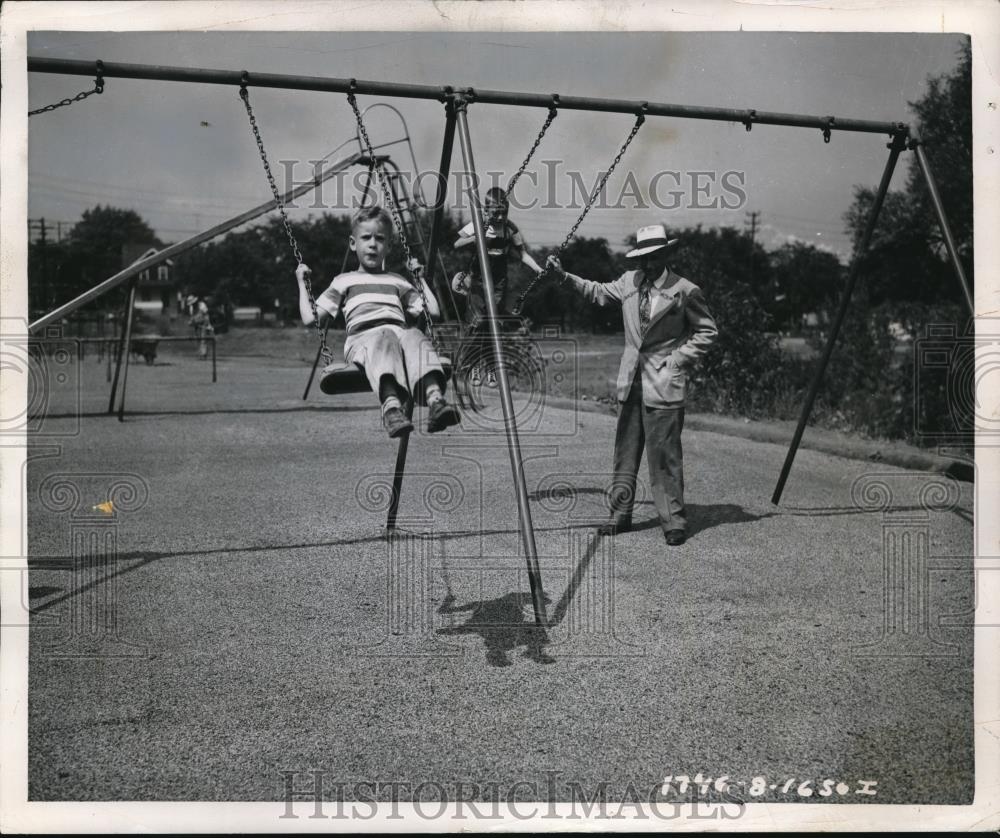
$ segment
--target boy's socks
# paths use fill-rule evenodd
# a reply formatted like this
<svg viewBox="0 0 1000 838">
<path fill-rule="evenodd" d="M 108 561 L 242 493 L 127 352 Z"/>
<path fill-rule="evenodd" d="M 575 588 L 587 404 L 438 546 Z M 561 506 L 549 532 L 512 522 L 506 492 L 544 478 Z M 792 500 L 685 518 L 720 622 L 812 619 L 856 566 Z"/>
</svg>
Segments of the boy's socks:
<svg viewBox="0 0 1000 838">
<path fill-rule="evenodd" d="M 395 396 L 391 395 L 382 400 L 381 411 L 384 418 L 387 411 L 391 409 L 397 409 L 401 410 L 402 406 L 400 399 Z"/>
</svg>

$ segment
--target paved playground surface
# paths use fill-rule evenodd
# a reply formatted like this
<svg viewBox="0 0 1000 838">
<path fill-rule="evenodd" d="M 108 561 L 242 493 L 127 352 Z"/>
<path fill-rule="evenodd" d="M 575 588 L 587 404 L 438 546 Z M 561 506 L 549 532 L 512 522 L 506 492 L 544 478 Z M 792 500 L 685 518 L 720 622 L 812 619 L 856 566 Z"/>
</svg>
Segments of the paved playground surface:
<svg viewBox="0 0 1000 838">
<path fill-rule="evenodd" d="M 592 525 L 603 518 L 615 417 L 551 407 L 523 392 L 515 397 L 550 630 L 534 628 L 508 455 L 495 396 L 458 430 L 412 437 L 396 540 L 386 541 L 383 524 L 395 449 L 382 432 L 371 394 L 300 399 L 309 367 L 266 359 L 221 358 L 216 385 L 206 364 L 180 352 L 155 365 L 130 368 L 126 422 L 107 416 L 105 368 L 93 359 L 64 365 L 69 381 L 51 390 L 27 473 L 31 627 L 29 799 L 41 800 L 282 800 L 286 772 L 326 771 L 327 783 L 394 782 L 549 787 L 565 799 L 569 783 L 619 799 L 626 788 L 658 789 L 667 775 L 730 777 L 729 799 L 799 801 L 799 783 L 834 780 L 850 790 L 822 798 L 830 802 L 963 803 L 973 791 L 972 634 L 972 486 L 941 477 L 801 450 L 780 507 L 768 502 L 786 448 L 692 429 L 684 438 L 691 537 L 683 548 L 666 548 L 647 492 L 636 508 L 637 531 L 599 540 Z M 720 799 L 714 788 L 670 792 L 660 800 Z M 863 781 L 877 782 L 875 797 L 856 794 Z M 115 512 L 94 509 L 111 498 Z"/>
</svg>

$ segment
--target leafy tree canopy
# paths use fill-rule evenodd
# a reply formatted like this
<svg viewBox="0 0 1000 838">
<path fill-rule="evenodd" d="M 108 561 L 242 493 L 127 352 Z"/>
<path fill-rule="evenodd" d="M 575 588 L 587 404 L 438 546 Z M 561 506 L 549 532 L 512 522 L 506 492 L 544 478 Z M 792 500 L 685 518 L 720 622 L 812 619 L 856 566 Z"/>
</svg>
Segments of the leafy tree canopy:
<svg viewBox="0 0 1000 838">
<path fill-rule="evenodd" d="M 871 299 L 874 305 L 887 300 L 919 302 L 946 302 L 962 299 L 962 293 L 945 250 L 943 237 L 915 154 L 910 153 L 905 189 L 888 193 L 862 266 Z M 952 72 L 929 79 L 926 93 L 918 101 L 909 103 L 916 117 L 915 132 L 926 152 L 968 279 L 972 281 L 973 227 L 971 99 L 971 48 L 967 42 L 960 50 L 958 64 Z M 853 204 L 844 217 L 856 248 L 861 239 L 876 192 L 867 187 L 857 187 Z"/>
</svg>

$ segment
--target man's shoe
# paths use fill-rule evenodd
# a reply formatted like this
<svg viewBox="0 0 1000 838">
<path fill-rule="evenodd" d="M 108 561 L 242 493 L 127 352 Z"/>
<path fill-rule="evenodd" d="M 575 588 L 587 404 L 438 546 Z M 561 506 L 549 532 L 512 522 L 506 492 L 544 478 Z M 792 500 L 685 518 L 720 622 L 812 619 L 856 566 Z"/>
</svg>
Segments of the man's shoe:
<svg viewBox="0 0 1000 838">
<path fill-rule="evenodd" d="M 460 422 L 460 416 L 458 410 L 452 405 L 442 399 L 433 403 L 430 407 L 427 429 L 428 433 L 435 433 L 443 430 Z"/>
<path fill-rule="evenodd" d="M 413 425 L 406 417 L 402 410 L 398 408 L 391 408 L 386 410 L 383 416 L 383 424 L 387 431 L 390 438 L 397 438 L 413 431 Z"/>
<path fill-rule="evenodd" d="M 672 529 L 664 533 L 667 546 L 679 546 L 684 544 L 686 540 L 686 534 L 684 530 L 678 529 Z"/>
<path fill-rule="evenodd" d="M 598 526 L 597 531 L 598 535 L 605 536 L 614 535 L 618 533 L 623 533 L 631 530 L 631 519 L 619 519 L 610 521 Z"/>
</svg>

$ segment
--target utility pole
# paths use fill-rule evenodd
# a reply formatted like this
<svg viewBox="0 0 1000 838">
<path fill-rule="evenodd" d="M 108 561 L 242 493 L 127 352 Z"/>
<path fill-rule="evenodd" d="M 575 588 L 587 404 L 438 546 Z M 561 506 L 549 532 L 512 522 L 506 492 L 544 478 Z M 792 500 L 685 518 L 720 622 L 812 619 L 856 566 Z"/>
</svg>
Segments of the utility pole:
<svg viewBox="0 0 1000 838">
<path fill-rule="evenodd" d="M 29 235 L 29 243 L 31 239 L 31 235 L 34 231 L 38 230 L 38 237 L 35 241 L 37 248 L 39 271 L 38 279 L 40 290 L 39 299 L 42 306 L 48 310 L 52 301 L 48 280 L 47 257 L 47 238 L 48 228 L 44 218 L 28 219 Z"/>
<path fill-rule="evenodd" d="M 760 211 L 754 211 L 747 213 L 750 219 L 750 250 L 749 273 L 749 278 L 752 285 L 753 281 L 754 261 L 755 241 L 758 219 L 760 215 Z"/>
</svg>

